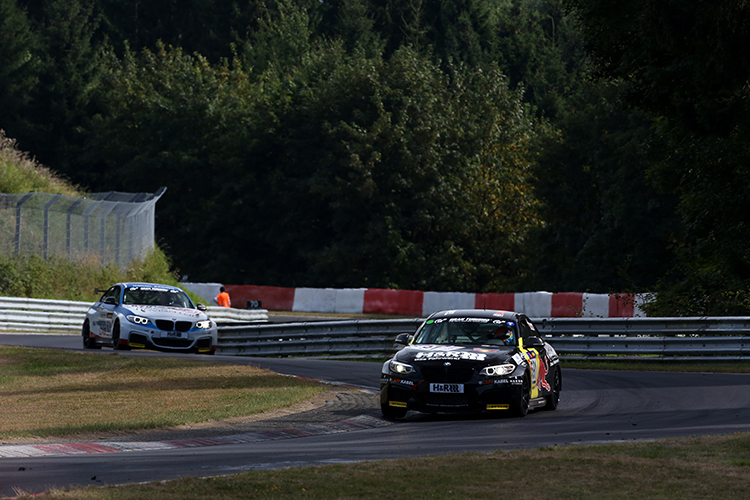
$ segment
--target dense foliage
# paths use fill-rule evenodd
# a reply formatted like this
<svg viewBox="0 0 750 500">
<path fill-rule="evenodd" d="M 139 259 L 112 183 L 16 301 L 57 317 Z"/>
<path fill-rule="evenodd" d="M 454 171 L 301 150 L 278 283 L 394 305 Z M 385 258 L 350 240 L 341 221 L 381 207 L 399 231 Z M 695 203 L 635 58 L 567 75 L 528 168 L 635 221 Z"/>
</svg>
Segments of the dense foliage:
<svg viewBox="0 0 750 500">
<path fill-rule="evenodd" d="M 154 191 L 164 184 L 169 189 L 158 205 L 157 236 L 182 273 L 190 279 L 289 286 L 386 287 L 474 291 L 574 290 L 598 292 L 659 291 L 663 314 L 725 314 L 746 311 L 750 263 L 746 219 L 748 196 L 745 147 L 748 16 L 744 4 L 627 0 L 616 5 L 588 0 L 337 0 L 195 0 L 189 3 L 94 0 L 0 0 L 0 128 L 41 162 L 90 190 Z"/>
<path fill-rule="evenodd" d="M 143 258 L 132 261 L 126 269 L 119 269 L 115 266 L 102 266 L 99 258 L 95 258 L 73 262 L 57 257 L 51 257 L 46 260 L 37 255 L 17 256 L 0 256 L 0 296 L 18 296 L 36 298 L 83 301 L 94 301 L 102 295 L 97 289 L 104 290 L 116 282 L 131 281 L 164 283 L 179 286 L 174 273 L 170 269 L 170 262 L 167 256 L 157 248 Z M 194 301 L 208 304 L 207 300 L 187 291 Z"/>
<path fill-rule="evenodd" d="M 750 54 L 746 49 L 750 36 L 750 7 L 747 3 L 721 0 L 717 2 L 631 0 L 610 4 L 589 0 L 568 0 L 580 17 L 588 51 L 597 63 L 598 72 L 604 78 L 625 78 L 630 84 L 625 98 L 639 108 L 659 118 L 658 125 L 666 143 L 652 152 L 659 156 L 648 171 L 656 187 L 678 199 L 676 215 L 681 224 L 674 237 L 675 266 L 661 278 L 660 302 L 654 312 L 696 315 L 711 314 L 747 314 L 750 310 L 750 224 L 750 154 L 746 140 L 750 131 Z"/>
</svg>

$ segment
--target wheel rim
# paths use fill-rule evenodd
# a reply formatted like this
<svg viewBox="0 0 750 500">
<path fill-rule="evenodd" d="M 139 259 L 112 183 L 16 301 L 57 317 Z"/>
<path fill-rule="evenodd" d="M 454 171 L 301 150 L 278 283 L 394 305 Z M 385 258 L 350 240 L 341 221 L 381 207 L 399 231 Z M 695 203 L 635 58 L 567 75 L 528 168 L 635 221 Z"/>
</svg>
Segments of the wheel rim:
<svg viewBox="0 0 750 500">
<path fill-rule="evenodd" d="M 119 323 L 116 323 L 113 329 L 112 337 L 113 349 L 119 349 L 120 347 L 120 332 Z"/>
<path fill-rule="evenodd" d="M 91 345 L 90 330 L 88 324 L 89 323 L 84 323 L 83 330 L 83 341 L 84 347 L 88 347 Z"/>
</svg>

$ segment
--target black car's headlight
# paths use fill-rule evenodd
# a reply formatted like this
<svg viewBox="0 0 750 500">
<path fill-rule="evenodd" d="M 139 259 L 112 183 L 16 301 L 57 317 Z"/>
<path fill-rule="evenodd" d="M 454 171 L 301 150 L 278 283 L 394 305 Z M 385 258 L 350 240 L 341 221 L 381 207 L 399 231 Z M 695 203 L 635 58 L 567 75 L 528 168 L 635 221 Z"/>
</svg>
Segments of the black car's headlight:
<svg viewBox="0 0 750 500">
<path fill-rule="evenodd" d="M 411 373 L 414 371 L 414 368 L 410 365 L 393 360 L 391 360 L 389 364 L 390 371 L 396 373 L 403 375 Z"/>
<path fill-rule="evenodd" d="M 131 322 L 136 324 L 145 325 L 149 323 L 149 319 L 145 317 L 133 315 L 127 315 L 126 318 Z"/>
<path fill-rule="evenodd" d="M 210 329 L 211 327 L 211 320 L 205 320 L 203 321 L 198 321 L 195 325 L 197 329 Z"/>
<path fill-rule="evenodd" d="M 503 364 L 501 365 L 487 366 L 481 370 L 480 375 L 491 377 L 495 377 L 507 375 L 511 374 L 515 370 L 516 366 L 512 364 Z"/>
</svg>

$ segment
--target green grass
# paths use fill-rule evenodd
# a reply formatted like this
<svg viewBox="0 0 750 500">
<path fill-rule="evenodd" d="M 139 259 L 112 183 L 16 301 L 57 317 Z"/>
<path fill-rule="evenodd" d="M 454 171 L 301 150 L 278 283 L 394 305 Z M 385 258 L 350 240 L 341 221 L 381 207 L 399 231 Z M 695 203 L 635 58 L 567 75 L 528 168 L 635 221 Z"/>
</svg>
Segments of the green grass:
<svg viewBox="0 0 750 500">
<path fill-rule="evenodd" d="M 286 407 L 305 401 L 326 390 L 325 384 L 284 376 L 249 366 L 239 366 L 193 360 L 121 356 L 116 353 L 74 353 L 52 350 L 0 346 L 0 439 L 49 438 L 71 437 L 82 434 L 133 431 L 182 425 L 253 415 Z"/>
<path fill-rule="evenodd" d="M 750 433 L 593 446 L 578 446 L 441 456 L 255 472 L 216 478 L 192 478 L 135 485 L 55 489 L 32 498 L 71 499 L 356 499 L 482 499 L 511 497 L 522 500 L 548 496 L 557 499 L 680 499 L 747 498 L 750 494 Z M 0 418 L 6 431 L 0 437 L 43 437 L 153 428 L 244 415 L 290 404 L 288 397 L 308 399 L 320 385 L 254 369 L 175 359 L 138 358 L 101 353 L 69 353 L 36 349 L 0 347 Z M 625 369 L 620 363 L 563 362 L 566 368 Z M 743 364 L 699 365 L 700 371 L 746 371 Z M 692 367 L 636 363 L 632 368 L 661 370 Z M 202 400 L 209 395 L 217 396 L 202 406 Z M 102 384 L 101 380 L 109 378 L 119 382 Z"/>
<path fill-rule="evenodd" d="M 129 500 L 157 498 L 166 500 L 219 499 L 315 499 L 319 500 L 338 499 L 486 499 L 511 498 L 519 500 L 549 498 L 558 500 L 693 499 L 737 499 L 750 497 L 750 433 L 723 436 L 662 440 L 653 442 L 520 450 L 482 454 L 477 453 L 323 466 L 270 471 L 254 471 L 231 476 L 199 479 L 195 478 L 123 486 L 89 487 L 54 490 L 33 498 L 71 499 L 112 499 Z"/>
<path fill-rule="evenodd" d="M 637 361 L 573 360 L 565 357 L 561 362 L 562 368 L 581 369 L 591 369 L 637 371 L 653 371 L 715 373 L 750 373 L 750 363 L 744 362 L 731 362 L 719 361 L 712 363 L 684 361 L 673 361 L 667 362 L 659 360 Z"/>
<path fill-rule="evenodd" d="M 35 191 L 79 197 L 83 196 L 83 191 L 78 188 L 37 162 L 27 153 L 18 150 L 15 140 L 7 137 L 0 129 L 0 193 L 23 193 Z"/>
</svg>

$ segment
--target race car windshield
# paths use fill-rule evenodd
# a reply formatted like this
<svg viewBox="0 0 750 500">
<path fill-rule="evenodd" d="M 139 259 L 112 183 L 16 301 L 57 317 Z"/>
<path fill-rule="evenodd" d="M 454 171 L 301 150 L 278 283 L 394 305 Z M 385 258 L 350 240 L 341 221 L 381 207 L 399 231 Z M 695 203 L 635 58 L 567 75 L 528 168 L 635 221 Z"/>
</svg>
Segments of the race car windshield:
<svg viewBox="0 0 750 500">
<path fill-rule="evenodd" d="M 455 317 L 451 318 L 442 318 L 428 321 L 414 339 L 413 344 L 465 345 L 515 346 L 517 337 L 516 324 L 511 321 L 500 320 L 488 318 Z"/>
<path fill-rule="evenodd" d="M 162 289 L 142 287 L 131 287 L 125 289 L 124 298 L 124 304 L 143 305 L 158 305 L 185 308 L 195 308 L 187 295 L 187 294 L 179 290 Z"/>
</svg>

